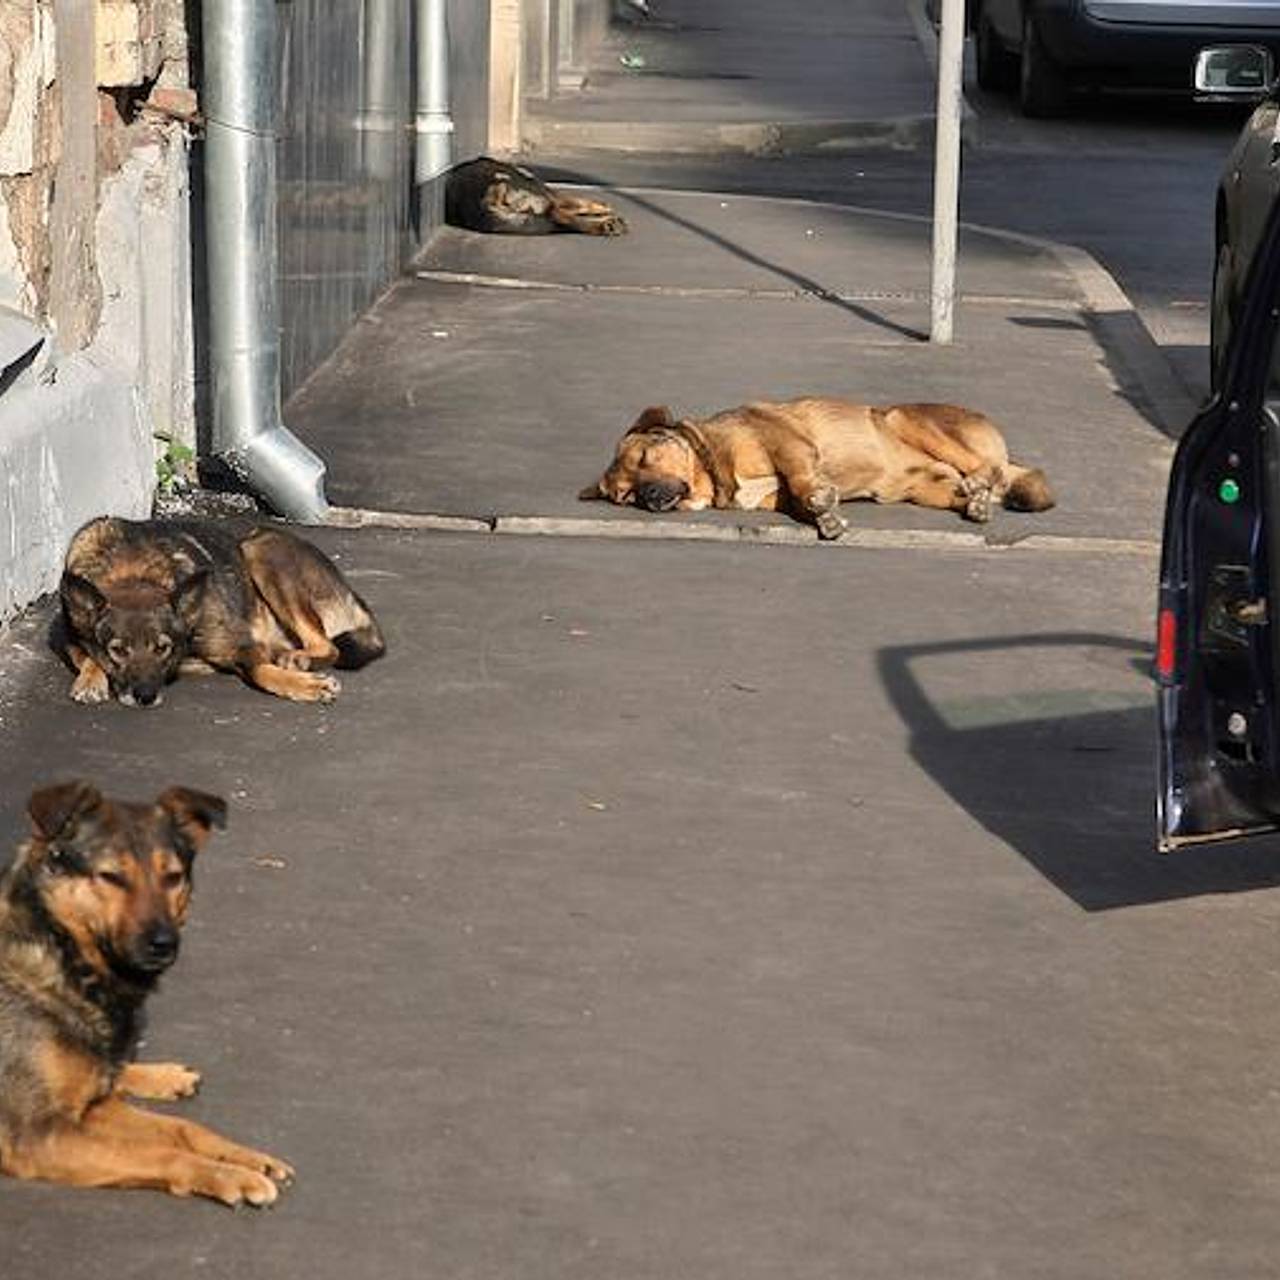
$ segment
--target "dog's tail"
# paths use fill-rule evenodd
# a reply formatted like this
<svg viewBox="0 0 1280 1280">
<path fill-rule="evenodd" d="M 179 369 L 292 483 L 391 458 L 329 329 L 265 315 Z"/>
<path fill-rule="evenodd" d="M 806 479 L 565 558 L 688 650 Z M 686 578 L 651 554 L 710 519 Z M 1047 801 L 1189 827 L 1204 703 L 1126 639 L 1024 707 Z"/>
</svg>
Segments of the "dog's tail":
<svg viewBox="0 0 1280 1280">
<path fill-rule="evenodd" d="M 1029 468 L 1010 462 L 1006 469 L 1011 481 L 1003 499 L 1003 504 L 1007 509 L 1029 512 L 1037 512 L 1051 509 L 1055 504 L 1055 499 L 1044 472 L 1037 468 Z"/>
<path fill-rule="evenodd" d="M 375 620 L 370 615 L 368 621 L 360 626 L 343 632 L 333 637 L 332 642 L 338 650 L 339 655 L 334 665 L 339 669 L 350 670 L 361 668 L 384 654 L 386 650 L 385 640 Z"/>
</svg>

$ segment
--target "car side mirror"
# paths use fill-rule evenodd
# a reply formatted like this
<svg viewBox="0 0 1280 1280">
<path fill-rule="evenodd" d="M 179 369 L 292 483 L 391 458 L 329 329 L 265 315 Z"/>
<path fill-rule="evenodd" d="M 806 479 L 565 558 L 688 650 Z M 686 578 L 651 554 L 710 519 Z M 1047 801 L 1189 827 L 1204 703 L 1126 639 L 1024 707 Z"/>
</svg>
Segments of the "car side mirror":
<svg viewBox="0 0 1280 1280">
<path fill-rule="evenodd" d="M 1257 101 L 1266 95 L 1275 84 L 1274 61 L 1268 48 L 1256 45 L 1222 45 L 1203 48 L 1197 53 L 1193 78 L 1197 99 L 1203 101 Z"/>
</svg>

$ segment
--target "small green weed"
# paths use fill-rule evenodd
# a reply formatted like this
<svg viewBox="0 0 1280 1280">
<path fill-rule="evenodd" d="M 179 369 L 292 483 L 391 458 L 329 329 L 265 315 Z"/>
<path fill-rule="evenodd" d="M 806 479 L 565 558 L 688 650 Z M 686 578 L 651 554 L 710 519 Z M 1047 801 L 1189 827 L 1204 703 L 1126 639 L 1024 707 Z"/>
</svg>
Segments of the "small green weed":
<svg viewBox="0 0 1280 1280">
<path fill-rule="evenodd" d="M 195 450 L 164 435 L 158 434 L 154 437 L 165 445 L 164 450 L 155 461 L 157 491 L 162 495 L 168 497 L 191 487 L 194 477 Z"/>
</svg>

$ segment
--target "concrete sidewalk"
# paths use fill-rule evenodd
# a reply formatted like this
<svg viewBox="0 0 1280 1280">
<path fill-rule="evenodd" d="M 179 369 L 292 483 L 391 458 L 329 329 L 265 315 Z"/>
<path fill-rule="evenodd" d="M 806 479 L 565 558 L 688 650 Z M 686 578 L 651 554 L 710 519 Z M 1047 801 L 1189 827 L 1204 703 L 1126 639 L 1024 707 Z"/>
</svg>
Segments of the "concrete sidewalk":
<svg viewBox="0 0 1280 1280">
<path fill-rule="evenodd" d="M 965 227 L 960 238 L 956 343 L 929 345 L 930 221 L 843 206 L 752 196 L 608 187 L 591 180 L 602 149 L 734 150 L 718 131 L 728 124 L 792 129 L 799 150 L 826 145 L 802 132 L 838 120 L 867 140 L 931 110 L 933 36 L 919 0 L 815 0 L 797 9 L 756 0 L 660 0 L 639 25 L 617 25 L 582 89 L 546 106 L 546 120 L 566 121 L 554 167 L 619 206 L 632 229 L 625 239 L 487 237 L 448 228 L 287 408 L 290 425 L 329 462 L 332 501 L 382 515 L 552 532 L 788 538 L 813 536 L 781 517 L 739 513 L 657 516 L 576 501 L 577 492 L 600 473 L 623 429 L 650 403 L 697 415 L 752 399 L 820 393 L 876 403 L 948 400 L 984 410 L 1004 426 L 1016 458 L 1046 468 L 1060 500 L 1056 510 L 1037 517 L 1005 513 L 981 531 L 944 512 L 850 506 L 855 532 L 843 545 L 896 535 L 1002 545 L 1031 537 L 1150 542 L 1158 533 L 1170 446 L 1195 408 L 1115 282 L 1086 253 L 990 228 Z"/>
<path fill-rule="evenodd" d="M 1111 341 L 1126 313 L 1122 296 L 1094 264 L 1064 249 L 974 228 L 962 236 L 958 341 L 948 348 L 928 345 L 929 224 L 922 220 L 794 201 L 684 193 L 607 191 L 632 224 L 626 239 L 506 239 L 450 230 L 435 242 L 415 277 L 399 283 L 288 408 L 290 425 L 329 462 L 331 499 L 348 507 L 496 522 L 516 517 L 602 522 L 672 534 L 694 527 L 801 530 L 783 516 L 739 512 L 660 516 L 577 501 L 577 492 L 599 474 L 623 430 L 647 404 L 667 403 L 680 413 L 705 413 L 750 399 L 824 393 L 869 402 L 953 401 L 979 408 L 1003 424 L 1016 457 L 1047 469 L 1060 506 L 1039 517 L 1004 512 L 982 530 L 944 512 L 851 503 L 846 511 L 855 529 L 922 531 L 1002 544 L 1031 536 L 1138 540 L 1156 537 L 1170 445 L 1151 422 L 1176 417 L 1157 355 L 1138 341 Z"/>
</svg>

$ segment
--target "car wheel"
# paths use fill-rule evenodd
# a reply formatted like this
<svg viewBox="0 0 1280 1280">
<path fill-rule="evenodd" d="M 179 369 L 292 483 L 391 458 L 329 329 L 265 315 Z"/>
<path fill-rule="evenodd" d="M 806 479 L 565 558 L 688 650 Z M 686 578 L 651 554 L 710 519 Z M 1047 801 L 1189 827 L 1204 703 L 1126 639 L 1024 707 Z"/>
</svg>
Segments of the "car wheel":
<svg viewBox="0 0 1280 1280">
<path fill-rule="evenodd" d="M 1225 373 L 1226 356 L 1231 334 L 1234 286 L 1232 280 L 1230 245 L 1224 241 L 1220 244 L 1216 255 L 1212 286 L 1210 318 L 1210 387 L 1215 392 L 1221 389 Z"/>
<path fill-rule="evenodd" d="M 1002 46 L 984 7 L 979 0 L 974 21 L 974 45 L 977 83 L 983 90 L 1000 92 L 1013 89 L 1018 83 L 1018 60 Z"/>
<path fill-rule="evenodd" d="M 1019 83 L 1019 97 L 1021 109 L 1024 115 L 1035 118 L 1049 118 L 1063 114 L 1068 104 L 1069 83 L 1065 73 L 1051 58 L 1045 49 L 1033 15 L 1029 11 L 1024 14 Z"/>
</svg>

